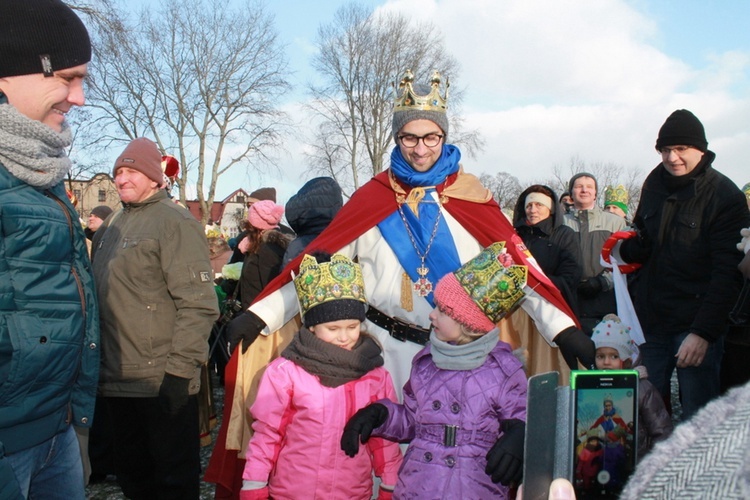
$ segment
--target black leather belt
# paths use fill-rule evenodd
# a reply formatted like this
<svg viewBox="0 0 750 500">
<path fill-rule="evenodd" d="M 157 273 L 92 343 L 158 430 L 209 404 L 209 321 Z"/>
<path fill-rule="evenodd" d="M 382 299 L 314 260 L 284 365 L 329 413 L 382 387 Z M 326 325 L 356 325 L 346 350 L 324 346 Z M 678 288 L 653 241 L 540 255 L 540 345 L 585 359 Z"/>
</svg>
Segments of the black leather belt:
<svg viewBox="0 0 750 500">
<path fill-rule="evenodd" d="M 429 340 L 430 330 L 397 318 L 392 318 L 376 308 L 370 305 L 365 316 L 373 323 L 389 332 L 392 337 L 403 342 L 408 341 L 422 345 L 426 345 Z"/>
</svg>

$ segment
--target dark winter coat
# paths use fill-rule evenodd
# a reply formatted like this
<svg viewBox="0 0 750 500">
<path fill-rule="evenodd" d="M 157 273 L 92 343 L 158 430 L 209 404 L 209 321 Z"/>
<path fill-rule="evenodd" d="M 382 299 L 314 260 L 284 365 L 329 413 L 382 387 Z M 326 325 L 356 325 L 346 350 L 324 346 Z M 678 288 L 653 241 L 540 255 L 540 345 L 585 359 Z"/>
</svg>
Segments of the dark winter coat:
<svg viewBox="0 0 750 500">
<path fill-rule="evenodd" d="M 564 217 L 559 207 L 557 195 L 550 189 L 553 195 L 552 205 L 555 210 L 548 218 L 534 225 L 529 225 L 526 220 L 525 209 L 525 200 L 531 188 L 521 194 L 516 204 L 514 212 L 514 227 L 526 246 L 545 273 L 559 289 L 572 309 L 577 312 L 576 290 L 582 275 L 582 263 L 581 252 L 575 232 L 564 224 Z"/>
<path fill-rule="evenodd" d="M 397 498 L 431 499 L 436 498 L 465 499 L 508 498 L 508 488 L 492 482 L 484 470 L 487 464 L 486 455 L 500 435 L 500 422 L 507 419 L 526 420 L 526 378 L 521 363 L 514 357 L 508 344 L 499 341 L 481 366 L 472 370 L 441 370 L 433 363 L 430 343 L 414 357 L 410 377 L 404 388 L 402 406 L 386 400 L 378 401 L 388 408 L 388 420 L 373 433 L 398 442 L 410 441 L 400 472 L 395 494 Z M 446 446 L 444 439 L 446 426 L 456 426 L 455 446 Z"/>
<path fill-rule="evenodd" d="M 289 245 L 284 256 L 282 265 L 285 266 L 305 249 L 308 244 L 324 230 L 343 205 L 343 198 L 341 189 L 334 179 L 329 177 L 320 177 L 308 181 L 295 195 L 290 198 L 285 207 L 285 217 L 297 236 Z"/>
<path fill-rule="evenodd" d="M 281 270 L 283 256 L 289 244 L 290 237 L 277 230 L 269 230 L 263 235 L 261 244 L 255 253 L 248 253 L 245 257 L 239 284 L 240 290 L 239 292 L 243 309 L 247 309 L 255 298 L 271 280 L 277 276 Z"/>
<path fill-rule="evenodd" d="M 670 175 L 661 163 L 648 176 L 643 186 L 639 206 L 633 219 L 641 238 L 623 241 L 620 253 L 625 262 L 640 262 L 644 264 L 631 288 L 636 311 L 647 339 L 650 333 L 680 334 L 687 331 L 695 333 L 709 341 L 714 341 L 726 331 L 728 314 L 735 302 L 742 284 L 742 278 L 737 266 L 743 255 L 735 246 L 740 238 L 740 229 L 750 226 L 750 217 L 744 195 L 730 179 L 712 168 L 715 153 L 708 151 L 685 186 L 670 193 L 664 177 Z"/>
<path fill-rule="evenodd" d="M 655 444 L 668 438 L 674 429 L 671 417 L 666 408 L 663 398 L 653 384 L 648 381 L 646 367 L 638 366 L 639 377 L 638 398 L 639 402 L 638 411 L 638 419 L 637 454 L 639 460 L 651 450 Z"/>
</svg>

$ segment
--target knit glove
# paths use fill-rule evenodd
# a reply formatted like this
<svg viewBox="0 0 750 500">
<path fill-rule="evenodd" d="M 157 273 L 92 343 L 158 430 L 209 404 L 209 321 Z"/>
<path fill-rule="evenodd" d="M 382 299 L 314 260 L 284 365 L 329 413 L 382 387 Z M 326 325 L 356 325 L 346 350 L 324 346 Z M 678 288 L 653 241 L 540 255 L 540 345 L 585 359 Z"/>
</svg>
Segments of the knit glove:
<svg viewBox="0 0 750 500">
<path fill-rule="evenodd" d="M 378 500 L 392 500 L 393 498 L 393 490 L 391 490 L 385 489 L 382 485 L 379 487 L 378 494 Z"/>
<path fill-rule="evenodd" d="M 377 403 L 373 403 L 357 411 L 349 420 L 345 426 L 340 442 L 341 448 L 348 457 L 355 457 L 359 449 L 359 442 L 364 444 L 368 441 L 373 430 L 383 424 L 388 419 L 388 410 L 383 404 Z"/>
<path fill-rule="evenodd" d="M 559 347 L 564 358 L 570 369 L 578 369 L 578 360 L 587 369 L 593 369 L 595 362 L 595 355 L 596 349 L 592 340 L 582 331 L 575 327 L 569 327 L 557 335 L 553 340 Z"/>
<path fill-rule="evenodd" d="M 230 346 L 230 352 L 232 352 L 241 341 L 242 345 L 242 353 L 244 354 L 248 348 L 257 338 L 266 325 L 264 321 L 251 311 L 247 310 L 235 317 L 227 326 L 227 336 Z"/>
<path fill-rule="evenodd" d="M 186 407 L 189 396 L 189 387 L 190 379 L 173 375 L 169 373 L 165 373 L 164 377 L 159 390 L 158 398 L 162 411 L 167 415 L 173 417 L 177 415 Z"/>
<path fill-rule="evenodd" d="M 524 445 L 525 435 L 525 422 L 518 419 L 503 420 L 500 427 L 503 433 L 486 455 L 487 463 L 485 473 L 491 476 L 492 481 L 508 486 L 512 483 L 520 484 L 523 474 Z"/>
<path fill-rule="evenodd" d="M 584 298 L 592 298 L 598 295 L 602 291 L 603 287 L 602 281 L 603 277 L 599 276 L 595 276 L 579 283 L 577 290 L 579 295 Z"/>
<path fill-rule="evenodd" d="M 244 489 L 240 490 L 239 495 L 240 500 L 267 500 L 270 498 L 269 493 L 269 489 L 267 486 L 259 489 Z"/>
</svg>

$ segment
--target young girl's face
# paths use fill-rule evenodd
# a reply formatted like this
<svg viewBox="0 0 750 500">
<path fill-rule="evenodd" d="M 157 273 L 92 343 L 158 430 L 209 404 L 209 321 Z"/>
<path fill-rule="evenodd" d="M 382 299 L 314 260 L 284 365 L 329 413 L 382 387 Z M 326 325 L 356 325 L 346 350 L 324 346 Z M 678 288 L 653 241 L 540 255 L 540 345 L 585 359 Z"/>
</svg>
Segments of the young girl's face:
<svg viewBox="0 0 750 500">
<path fill-rule="evenodd" d="M 347 350 L 351 350 L 356 344 L 360 336 L 361 322 L 356 319 L 345 319 L 320 324 L 309 327 L 315 336 L 326 342 L 336 345 Z"/>
<path fill-rule="evenodd" d="M 621 359 L 617 350 L 610 347 L 601 347 L 596 349 L 595 361 L 596 369 L 603 370 L 623 369 L 623 360 Z"/>
<path fill-rule="evenodd" d="M 435 307 L 429 316 L 433 330 L 437 338 L 445 342 L 454 342 L 462 337 L 462 330 L 461 325 L 448 315 L 442 311 L 439 307 Z"/>
</svg>

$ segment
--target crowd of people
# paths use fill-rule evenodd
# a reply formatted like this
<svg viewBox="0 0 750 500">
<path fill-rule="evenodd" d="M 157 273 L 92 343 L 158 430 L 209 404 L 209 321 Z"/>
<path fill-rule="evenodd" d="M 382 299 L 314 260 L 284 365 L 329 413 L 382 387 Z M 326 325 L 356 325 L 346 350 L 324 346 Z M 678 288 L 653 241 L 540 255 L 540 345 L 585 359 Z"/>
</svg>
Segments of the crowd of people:
<svg viewBox="0 0 750 500">
<path fill-rule="evenodd" d="M 125 496 L 136 499 L 198 498 L 201 478 L 216 484 L 216 498 L 515 498 L 523 481 L 524 448 L 528 376 L 556 369 L 564 382 L 571 370 L 637 369 L 639 376 L 639 414 L 622 419 L 612 399 L 605 400 L 602 416 L 586 430 L 578 453 L 586 484 L 601 480 L 601 456 L 635 454 L 642 460 L 634 485 L 607 469 L 633 499 L 653 486 L 667 467 L 691 475 L 670 462 L 671 455 L 697 456 L 716 452 L 717 435 L 688 447 L 683 440 L 711 408 L 724 416 L 709 423 L 718 435 L 733 433 L 744 443 L 750 375 L 744 356 L 750 345 L 750 183 L 741 190 L 715 168 L 702 122 L 689 110 L 675 110 L 658 130 L 655 147 L 662 160 L 647 177 L 632 217 L 624 186 L 600 187 L 593 173 L 576 172 L 561 197 L 549 186 L 536 184 L 523 190 L 509 219 L 476 177 L 462 169 L 460 149 L 449 141 L 448 92 L 436 71 L 424 87 L 406 70 L 393 106 L 391 165 L 357 190 L 345 205 L 335 180 L 313 178 L 283 207 L 270 187 L 254 190 L 247 203 L 247 218 L 234 241 L 211 237 L 189 211 L 171 200 L 161 150 L 143 136 L 128 142 L 111 169 L 121 206 L 93 208 L 84 229 L 63 185 L 72 165 L 65 152 L 73 137 L 64 114 L 85 102 L 83 83 L 92 52 L 88 32 L 78 16 L 61 0 L 2 1 L 0 51 L 0 351 L 0 498 L 84 498 L 88 477 L 106 460 Z M 225 329 L 233 354 L 221 377 L 227 389 L 222 426 L 208 469 L 201 472 L 199 398 L 212 329 L 221 316 L 216 277 L 231 263 L 242 263 L 235 280 L 223 278 L 220 288 L 241 305 Z M 741 465 L 723 474 L 722 497 L 750 492 L 748 469 Z M 673 429 L 669 406 L 672 376 L 676 371 L 684 425 Z M 726 447 L 727 456 L 741 456 L 736 445 Z"/>
</svg>

